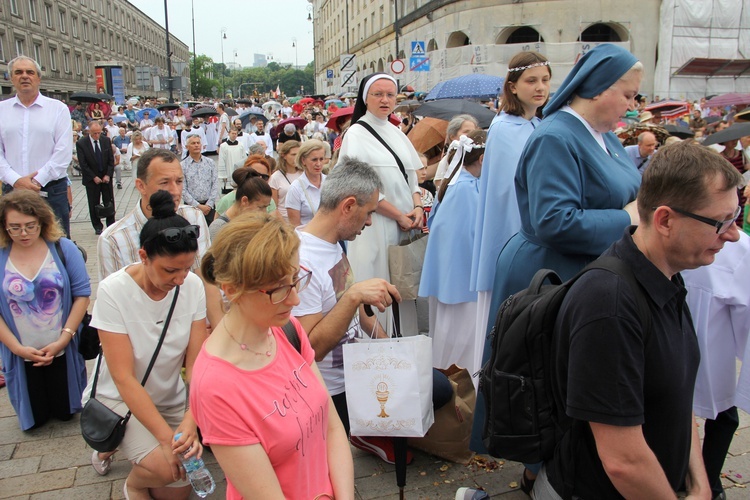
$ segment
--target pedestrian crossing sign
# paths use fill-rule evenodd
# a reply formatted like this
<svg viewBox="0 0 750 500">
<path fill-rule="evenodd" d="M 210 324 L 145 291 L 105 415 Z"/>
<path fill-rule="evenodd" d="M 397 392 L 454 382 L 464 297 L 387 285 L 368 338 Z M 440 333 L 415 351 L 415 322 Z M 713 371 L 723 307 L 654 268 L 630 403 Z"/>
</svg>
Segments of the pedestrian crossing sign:
<svg viewBox="0 0 750 500">
<path fill-rule="evenodd" d="M 412 57 L 417 57 L 426 55 L 425 54 L 425 46 L 424 41 L 412 41 L 411 44 L 411 53 Z"/>
</svg>

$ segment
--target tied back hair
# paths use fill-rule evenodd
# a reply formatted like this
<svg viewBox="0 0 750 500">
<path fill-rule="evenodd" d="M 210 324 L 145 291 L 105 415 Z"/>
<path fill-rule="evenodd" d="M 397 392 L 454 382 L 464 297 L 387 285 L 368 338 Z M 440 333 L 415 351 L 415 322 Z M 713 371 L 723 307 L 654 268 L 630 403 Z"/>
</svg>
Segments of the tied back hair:
<svg viewBox="0 0 750 500">
<path fill-rule="evenodd" d="M 474 145 L 471 151 L 464 153 L 454 149 L 449 152 L 448 161 L 450 163 L 456 154 L 464 154 L 462 161 L 460 166 L 451 172 L 450 176 L 442 181 L 438 193 L 438 199 L 441 203 L 453 178 L 459 174 L 464 165 L 471 165 L 477 162 L 481 156 L 485 151 L 485 146 L 487 135 L 485 131 L 481 129 L 475 129 L 467 134 L 467 137 L 473 141 Z"/>
<path fill-rule="evenodd" d="M 191 225 L 184 218 L 176 213 L 174 200 L 171 194 L 164 190 L 160 190 L 150 196 L 149 202 L 152 212 L 152 216 L 144 225 L 140 233 L 141 248 L 145 250 L 148 257 L 152 259 L 157 256 L 173 256 L 185 253 L 198 252 L 198 243 L 196 239 L 183 237 L 179 241 L 169 242 L 162 236 L 158 234 L 161 230 L 172 228 L 181 228 Z"/>
<path fill-rule="evenodd" d="M 237 186 L 235 203 L 241 203 L 242 198 L 246 197 L 249 203 L 258 199 L 262 196 L 272 197 L 272 192 L 268 183 L 262 179 L 260 174 L 250 167 L 244 167 L 236 169 L 232 174 L 232 179 Z"/>
</svg>

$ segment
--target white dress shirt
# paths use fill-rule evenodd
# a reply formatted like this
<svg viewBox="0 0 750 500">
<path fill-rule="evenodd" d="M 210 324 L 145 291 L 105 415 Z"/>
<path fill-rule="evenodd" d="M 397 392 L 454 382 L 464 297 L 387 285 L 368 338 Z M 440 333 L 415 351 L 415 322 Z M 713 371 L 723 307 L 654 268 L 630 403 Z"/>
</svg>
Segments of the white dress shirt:
<svg viewBox="0 0 750 500">
<path fill-rule="evenodd" d="M 145 140 L 149 141 L 149 145 L 154 148 L 161 149 L 170 149 L 174 139 L 171 129 L 164 125 L 162 129 L 157 125 L 156 125 L 146 130 L 143 134 Z M 155 144 L 151 145 L 150 142 L 161 140 L 165 140 L 166 144 Z"/>
<path fill-rule="evenodd" d="M 0 180 L 12 186 L 20 178 L 37 171 L 36 179 L 43 187 L 49 182 L 65 177 L 73 152 L 71 117 L 68 107 L 60 101 L 39 94 L 34 103 L 27 107 L 16 97 L 0 102 Z"/>
</svg>

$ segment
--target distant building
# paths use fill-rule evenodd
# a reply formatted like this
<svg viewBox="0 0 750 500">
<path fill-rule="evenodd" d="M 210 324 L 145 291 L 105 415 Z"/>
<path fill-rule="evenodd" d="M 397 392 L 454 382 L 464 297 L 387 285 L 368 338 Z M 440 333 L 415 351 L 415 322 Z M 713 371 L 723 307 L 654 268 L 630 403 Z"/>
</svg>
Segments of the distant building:
<svg viewBox="0 0 750 500">
<path fill-rule="evenodd" d="M 7 62 L 21 54 L 31 57 L 39 63 L 42 69 L 41 93 L 52 97 L 66 100 L 72 92 L 87 90 L 96 92 L 95 67 L 100 62 L 113 62 L 122 65 L 125 90 L 127 95 L 155 95 L 152 84 L 147 91 L 136 87 L 136 66 L 148 66 L 156 69 L 156 73 L 167 77 L 165 30 L 159 24 L 128 2 L 111 0 L 10 0 L 0 2 L 0 72 L 7 76 Z M 172 35 L 170 39 L 173 62 L 189 63 L 191 54 L 187 45 Z M 0 80 L 0 98 L 5 98 L 14 92 L 8 75 L 8 79 Z M 182 76 L 187 82 L 189 72 L 186 68 Z M 158 92 L 159 96 L 166 96 L 167 92 Z"/>
<path fill-rule="evenodd" d="M 253 67 L 265 67 L 267 64 L 267 56 L 264 54 L 259 54 L 255 53 L 257 54 L 253 54 Z"/>
</svg>

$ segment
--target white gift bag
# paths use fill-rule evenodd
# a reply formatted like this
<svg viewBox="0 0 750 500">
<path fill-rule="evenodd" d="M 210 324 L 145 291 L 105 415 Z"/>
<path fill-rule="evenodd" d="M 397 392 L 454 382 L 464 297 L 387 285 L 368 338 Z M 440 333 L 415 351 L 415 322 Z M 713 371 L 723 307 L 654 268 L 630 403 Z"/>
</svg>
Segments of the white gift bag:
<svg viewBox="0 0 750 500">
<path fill-rule="evenodd" d="M 356 342 L 343 345 L 343 355 L 347 402 L 351 435 L 359 436 L 423 437 L 434 422 L 434 414 L 432 402 L 433 377 L 432 370 L 432 339 L 423 335 L 386 339 L 360 339 Z"/>
</svg>

